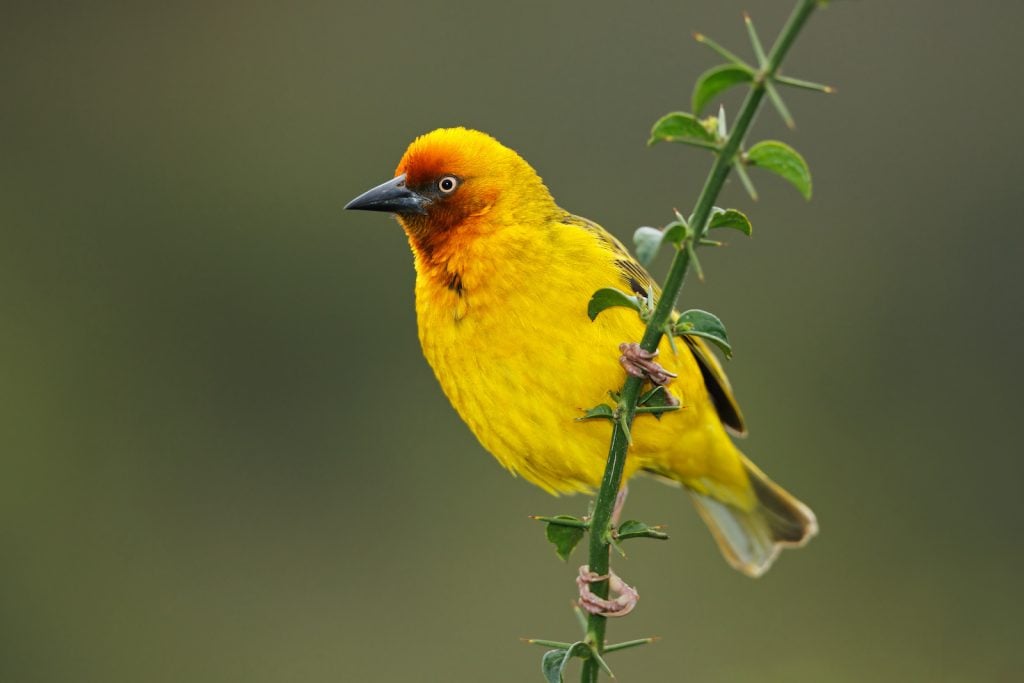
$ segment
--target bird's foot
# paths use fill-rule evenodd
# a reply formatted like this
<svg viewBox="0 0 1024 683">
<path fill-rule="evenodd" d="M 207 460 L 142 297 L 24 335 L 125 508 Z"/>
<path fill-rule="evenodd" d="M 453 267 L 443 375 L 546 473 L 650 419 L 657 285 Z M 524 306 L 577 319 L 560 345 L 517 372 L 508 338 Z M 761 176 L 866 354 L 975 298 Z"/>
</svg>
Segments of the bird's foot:
<svg viewBox="0 0 1024 683">
<path fill-rule="evenodd" d="M 642 349 L 638 343 L 621 343 L 619 349 L 621 354 L 619 362 L 628 374 L 640 378 L 644 378 L 656 385 L 666 386 L 677 375 L 664 368 L 654 360 L 658 354 L 657 350 L 652 352 Z"/>
<path fill-rule="evenodd" d="M 579 604 L 587 613 L 608 617 L 619 617 L 624 616 L 631 612 L 637 604 L 639 596 L 635 588 L 628 585 L 609 569 L 609 574 L 602 576 L 590 571 L 589 565 L 582 565 L 579 570 L 579 574 L 576 580 L 579 591 Z M 597 581 L 602 581 L 608 579 L 610 593 L 615 594 L 615 598 L 607 599 L 599 597 L 588 588 L 590 584 Z"/>
</svg>

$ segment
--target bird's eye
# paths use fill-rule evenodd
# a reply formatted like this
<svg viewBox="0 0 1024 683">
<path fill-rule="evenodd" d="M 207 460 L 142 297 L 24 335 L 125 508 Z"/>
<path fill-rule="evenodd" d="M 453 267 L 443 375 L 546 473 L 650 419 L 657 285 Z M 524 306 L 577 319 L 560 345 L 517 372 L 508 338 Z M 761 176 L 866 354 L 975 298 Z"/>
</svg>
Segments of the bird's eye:
<svg viewBox="0 0 1024 683">
<path fill-rule="evenodd" d="M 443 193 L 448 194 L 454 191 L 458 184 L 458 179 L 453 176 L 445 176 L 439 180 L 438 185 L 439 190 Z"/>
</svg>

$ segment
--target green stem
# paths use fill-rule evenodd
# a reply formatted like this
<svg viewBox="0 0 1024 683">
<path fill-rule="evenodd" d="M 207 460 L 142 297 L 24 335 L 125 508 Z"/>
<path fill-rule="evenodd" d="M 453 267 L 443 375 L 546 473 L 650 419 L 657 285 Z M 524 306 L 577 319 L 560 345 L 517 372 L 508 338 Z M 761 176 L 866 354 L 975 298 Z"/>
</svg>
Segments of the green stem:
<svg viewBox="0 0 1024 683">
<path fill-rule="evenodd" d="M 764 97 L 766 81 L 775 75 L 786 53 L 818 3 L 818 0 L 800 0 L 772 48 L 765 66 L 757 75 L 743 103 L 731 133 L 716 158 L 692 213 L 691 225 L 695 233 L 694 241 L 698 242 L 706 234 L 708 218 L 733 164 L 734 159 Z M 608 574 L 610 562 L 611 520 L 613 507 L 620 487 L 628 446 L 628 437 L 621 421 L 615 420 L 605 471 L 592 515 L 589 543 L 589 569 L 600 575 Z M 649 320 L 640 346 L 648 351 L 656 350 L 673 310 L 690 265 L 690 249 L 681 249 L 676 253 L 655 310 Z M 620 392 L 619 414 L 626 427 L 632 423 L 642 383 L 640 378 L 629 377 Z M 604 652 L 607 618 L 597 615 L 589 615 L 586 640 L 599 652 Z M 585 660 L 581 679 L 583 683 L 596 683 L 600 670 L 598 662 L 592 658 Z M 608 597 L 608 580 L 592 583 L 591 590 L 603 599 Z"/>
</svg>

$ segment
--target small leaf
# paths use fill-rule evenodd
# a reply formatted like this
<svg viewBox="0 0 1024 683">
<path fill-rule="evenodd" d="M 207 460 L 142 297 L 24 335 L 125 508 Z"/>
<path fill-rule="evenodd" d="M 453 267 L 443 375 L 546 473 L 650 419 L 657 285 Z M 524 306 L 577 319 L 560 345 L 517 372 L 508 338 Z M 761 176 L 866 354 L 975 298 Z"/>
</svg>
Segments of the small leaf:
<svg viewBox="0 0 1024 683">
<path fill-rule="evenodd" d="M 562 674 L 570 657 L 567 650 L 563 649 L 547 651 L 542 658 L 542 669 L 545 679 L 548 683 L 562 683 L 563 679 Z"/>
<path fill-rule="evenodd" d="M 678 221 L 674 221 L 667 225 L 662 236 L 662 240 L 677 246 L 686 239 L 689 232 L 688 226 L 684 222 Z"/>
<path fill-rule="evenodd" d="M 731 64 L 724 64 L 712 68 L 704 72 L 698 79 L 695 85 L 692 96 L 692 108 L 694 113 L 699 115 L 703 108 L 717 95 L 727 89 L 738 84 L 753 81 L 753 73 L 746 68 Z"/>
<path fill-rule="evenodd" d="M 661 141 L 682 143 L 705 147 L 715 148 L 715 137 L 708 131 L 707 127 L 690 114 L 682 112 L 673 112 L 664 116 L 653 125 L 647 145 L 652 145 Z"/>
<path fill-rule="evenodd" d="M 740 211 L 733 209 L 722 209 L 718 207 L 714 207 L 708 225 L 708 229 L 723 228 L 728 228 L 738 230 L 748 236 L 752 235 L 752 226 L 748 218 Z"/>
<path fill-rule="evenodd" d="M 660 248 L 663 236 L 662 231 L 652 227 L 639 227 L 634 234 L 635 255 L 642 265 L 646 267 L 654 260 Z"/>
<path fill-rule="evenodd" d="M 640 302 L 638 297 L 628 295 L 618 289 L 612 288 L 603 288 L 596 291 L 592 296 L 588 304 L 588 316 L 593 321 L 604 310 L 611 307 L 624 307 L 634 309 L 637 313 L 641 312 Z"/>
<path fill-rule="evenodd" d="M 555 547 L 556 552 L 563 561 L 567 561 L 570 554 L 583 537 L 584 533 L 584 529 L 573 526 L 567 526 L 554 523 L 548 523 L 546 527 L 546 537 Z"/>
<path fill-rule="evenodd" d="M 690 335 L 706 338 L 715 344 L 722 350 L 726 357 L 731 357 L 732 352 L 724 325 L 718 317 L 708 312 L 697 309 L 692 309 L 681 313 L 676 322 L 675 329 L 676 334 L 681 336 Z"/>
<path fill-rule="evenodd" d="M 639 398 L 637 405 L 636 412 L 654 414 L 659 420 L 662 413 L 680 410 L 680 401 L 673 395 L 662 385 L 658 385 Z"/>
<path fill-rule="evenodd" d="M 760 142 L 753 146 L 746 154 L 746 162 L 751 165 L 760 167 L 773 172 L 779 175 L 795 186 L 805 199 L 810 200 L 812 191 L 812 184 L 811 175 L 807 164 L 803 157 L 791 147 L 779 141 L 770 140 Z"/>
<path fill-rule="evenodd" d="M 660 531 L 658 527 L 652 527 L 642 522 L 635 520 L 628 520 L 619 525 L 615 535 L 617 539 L 622 540 L 641 537 L 653 538 L 661 540 L 668 539 L 668 535 Z"/>
<path fill-rule="evenodd" d="M 657 385 L 640 397 L 637 402 L 637 406 L 651 406 L 672 405 L 671 400 L 667 398 L 667 389 L 662 385 Z"/>
<path fill-rule="evenodd" d="M 562 683 L 564 671 L 569 661 L 575 656 L 582 656 L 586 653 L 589 654 L 590 650 L 588 646 L 581 641 L 574 643 L 567 649 L 560 649 L 552 650 L 544 654 L 542 658 L 542 671 L 546 679 L 547 683 Z"/>
<path fill-rule="evenodd" d="M 585 414 L 575 420 L 580 421 L 591 419 L 606 419 L 613 420 L 615 417 L 615 413 L 613 409 L 606 404 L 599 404 L 585 411 Z"/>
</svg>

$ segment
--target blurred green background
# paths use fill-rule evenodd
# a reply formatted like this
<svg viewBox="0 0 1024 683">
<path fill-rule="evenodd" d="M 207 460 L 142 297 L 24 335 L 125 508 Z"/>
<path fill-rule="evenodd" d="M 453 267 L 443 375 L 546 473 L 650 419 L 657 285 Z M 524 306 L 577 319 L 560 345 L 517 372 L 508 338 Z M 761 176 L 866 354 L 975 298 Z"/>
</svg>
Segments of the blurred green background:
<svg viewBox="0 0 1024 683">
<path fill-rule="evenodd" d="M 437 126 L 463 124 L 491 132 L 536 166 L 563 207 L 595 219 L 623 238 L 692 205 L 710 159 L 695 149 L 643 146 L 651 123 L 669 110 L 686 109 L 694 77 L 718 59 L 689 38 L 698 29 L 748 55 L 740 11 L 751 10 L 766 41 L 780 28 L 791 2 L 705 0 L 679 3 L 97 3 L 65 5 L 5 3 L 0 13 L 0 124 L 0 681 L 538 681 L 541 650 L 517 643 L 518 636 L 573 639 L 577 629 L 569 608 L 580 552 L 564 566 L 526 514 L 583 513 L 585 498 L 555 499 L 509 476 L 480 448 L 446 402 L 419 351 L 414 321 L 411 256 L 399 226 L 383 215 L 341 212 L 346 200 L 388 178 L 410 139 Z M 754 582 L 727 568 L 685 497 L 650 480 L 634 484 L 627 514 L 671 526 L 669 544 L 635 542 L 618 568 L 644 595 L 635 615 L 610 627 L 613 639 L 662 635 L 662 643 L 612 659 L 622 681 L 1011 681 L 1022 669 L 1019 565 L 1024 549 L 1019 432 L 1023 299 L 1016 284 L 1024 243 L 1019 224 L 1021 97 L 1014 70 L 1024 59 L 1024 5 L 993 2 L 839 2 L 814 17 L 787 61 L 787 73 L 837 85 L 839 95 L 788 94 L 799 128 L 791 135 L 766 108 L 753 134 L 784 138 L 806 154 L 816 178 L 812 204 L 774 177 L 756 176 L 763 199 L 754 205 L 733 182 L 720 202 L 748 211 L 756 236 L 704 256 L 708 282 L 688 284 L 683 303 L 712 309 L 727 321 L 737 353 L 728 368 L 752 428 L 744 449 L 773 476 L 816 508 L 823 534 L 804 551 L 786 554 L 766 578 Z"/>
</svg>

